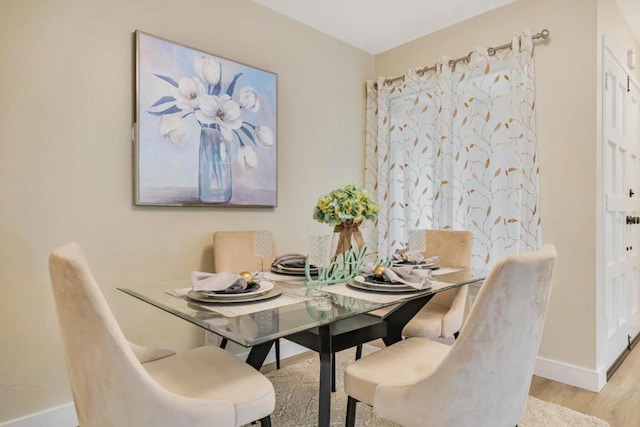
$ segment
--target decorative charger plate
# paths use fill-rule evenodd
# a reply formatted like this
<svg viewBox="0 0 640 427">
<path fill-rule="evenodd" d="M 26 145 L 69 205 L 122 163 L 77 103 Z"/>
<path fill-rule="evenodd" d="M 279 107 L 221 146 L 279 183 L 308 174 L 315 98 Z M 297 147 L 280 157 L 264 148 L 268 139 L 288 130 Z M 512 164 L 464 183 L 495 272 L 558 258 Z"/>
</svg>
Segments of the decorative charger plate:
<svg viewBox="0 0 640 427">
<path fill-rule="evenodd" d="M 271 272 L 278 274 L 290 275 L 299 276 L 305 276 L 305 268 L 289 267 L 284 266 L 280 264 L 271 267 Z M 311 275 L 317 275 L 318 269 L 311 267 L 310 270 Z"/>
<path fill-rule="evenodd" d="M 282 294 L 282 289 L 275 287 L 272 289 L 262 294 L 241 298 L 232 299 L 234 298 L 220 299 L 212 298 L 204 296 L 202 293 L 191 291 L 187 292 L 187 297 L 192 300 L 202 303 L 225 304 L 229 304 L 252 303 L 267 300 L 278 297 Z"/>
<path fill-rule="evenodd" d="M 209 292 L 194 291 L 192 290 L 187 293 L 188 297 L 195 300 L 207 302 L 240 300 L 239 301 L 251 299 L 262 295 L 274 289 L 273 283 L 262 279 L 256 287 L 252 286 L 253 290 L 233 293 Z"/>
<path fill-rule="evenodd" d="M 421 289 L 417 289 L 409 285 L 396 283 L 384 282 L 369 276 L 365 277 L 361 276 L 357 276 L 348 284 L 355 288 L 371 291 L 382 292 L 395 292 L 399 293 L 404 292 L 416 292 L 430 289 L 428 287 Z"/>
</svg>

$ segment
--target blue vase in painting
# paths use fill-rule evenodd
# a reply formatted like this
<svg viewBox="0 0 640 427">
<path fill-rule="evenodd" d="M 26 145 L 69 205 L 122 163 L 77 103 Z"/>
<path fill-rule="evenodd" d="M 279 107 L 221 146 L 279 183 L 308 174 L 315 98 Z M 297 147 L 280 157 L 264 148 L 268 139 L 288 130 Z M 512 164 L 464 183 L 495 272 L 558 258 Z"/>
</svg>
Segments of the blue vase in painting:
<svg viewBox="0 0 640 427">
<path fill-rule="evenodd" d="M 198 197 L 200 202 L 205 203 L 227 203 L 231 199 L 232 193 L 232 180 L 229 144 L 222 136 L 220 130 L 208 128 L 202 128 L 200 136 L 199 157 L 199 188 Z"/>
</svg>

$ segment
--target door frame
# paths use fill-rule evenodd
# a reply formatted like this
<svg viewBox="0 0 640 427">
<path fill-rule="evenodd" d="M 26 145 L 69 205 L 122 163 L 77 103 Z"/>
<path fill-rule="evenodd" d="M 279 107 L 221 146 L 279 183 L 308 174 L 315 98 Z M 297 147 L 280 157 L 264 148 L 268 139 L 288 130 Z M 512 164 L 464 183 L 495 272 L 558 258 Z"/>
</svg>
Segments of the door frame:
<svg viewBox="0 0 640 427">
<path fill-rule="evenodd" d="M 607 77 L 606 70 L 607 57 L 609 54 L 627 74 L 634 85 L 640 87 L 632 72 L 627 66 L 616 54 L 611 44 L 607 40 L 606 36 L 602 36 L 601 40 L 600 57 L 598 62 L 597 103 L 597 118 L 596 171 L 597 176 L 596 187 L 596 207 L 597 211 L 596 220 L 596 307 L 596 357 L 595 364 L 598 375 L 598 391 L 607 383 L 607 370 L 609 369 L 608 352 L 609 347 L 608 326 L 606 315 L 607 292 L 606 285 L 606 256 L 604 247 L 605 243 L 606 223 L 605 219 L 606 211 L 606 199 L 604 153 L 604 148 L 606 141 L 607 117 L 605 107 L 606 97 L 606 81 Z M 634 316 L 638 317 L 639 313 Z"/>
</svg>

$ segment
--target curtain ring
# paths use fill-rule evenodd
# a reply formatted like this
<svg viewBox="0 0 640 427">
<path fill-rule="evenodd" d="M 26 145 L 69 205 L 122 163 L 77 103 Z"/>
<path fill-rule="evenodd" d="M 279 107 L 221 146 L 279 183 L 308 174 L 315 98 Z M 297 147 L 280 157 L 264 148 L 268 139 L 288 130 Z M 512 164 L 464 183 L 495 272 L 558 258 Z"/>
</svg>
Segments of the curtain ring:
<svg viewBox="0 0 640 427">
<path fill-rule="evenodd" d="M 465 56 L 464 61 L 468 64 L 469 64 L 471 60 L 471 56 L 473 52 L 474 51 L 470 51 L 466 57 Z"/>
<path fill-rule="evenodd" d="M 487 50 L 488 55 L 490 56 L 494 56 L 496 53 L 496 48 L 492 47 L 489 47 Z"/>
</svg>

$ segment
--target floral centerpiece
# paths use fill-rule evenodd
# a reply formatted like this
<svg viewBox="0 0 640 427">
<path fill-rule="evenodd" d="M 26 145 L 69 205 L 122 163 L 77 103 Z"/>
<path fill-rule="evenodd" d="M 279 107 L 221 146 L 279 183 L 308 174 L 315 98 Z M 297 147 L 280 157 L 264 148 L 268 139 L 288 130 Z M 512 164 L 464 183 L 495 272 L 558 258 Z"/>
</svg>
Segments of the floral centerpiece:
<svg viewBox="0 0 640 427">
<path fill-rule="evenodd" d="M 351 240 L 354 239 L 359 247 L 363 246 L 363 241 L 359 226 L 367 219 L 376 220 L 379 210 L 379 205 L 367 191 L 352 184 L 349 184 L 334 190 L 327 194 L 320 197 L 314 210 L 313 217 L 319 222 L 335 226 L 334 231 L 340 234 L 335 256 L 337 256 L 347 251 L 351 246 Z"/>
<path fill-rule="evenodd" d="M 176 146 L 183 146 L 188 139 L 188 131 L 187 120 L 195 120 L 200 127 L 199 198 L 202 202 L 228 202 L 231 197 L 231 168 L 229 162 L 230 151 L 229 144 L 234 140 L 238 141 L 237 159 L 240 165 L 248 169 L 258 166 L 258 158 L 253 147 L 270 148 L 274 143 L 274 134 L 272 129 L 265 125 L 251 123 L 243 118 L 244 114 L 250 117 L 260 109 L 260 94 L 250 86 L 242 86 L 235 90 L 241 80 L 242 72 L 236 73 L 229 82 L 224 80 L 221 63 L 209 56 L 196 55 L 193 64 L 194 75 L 181 77 L 177 80 L 167 75 L 153 74 L 168 85 L 166 92 L 149 107 L 148 113 L 160 117 L 159 128 L 160 134 Z"/>
</svg>

